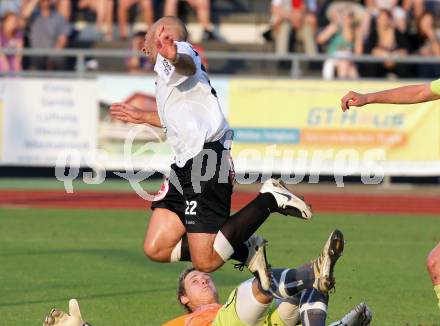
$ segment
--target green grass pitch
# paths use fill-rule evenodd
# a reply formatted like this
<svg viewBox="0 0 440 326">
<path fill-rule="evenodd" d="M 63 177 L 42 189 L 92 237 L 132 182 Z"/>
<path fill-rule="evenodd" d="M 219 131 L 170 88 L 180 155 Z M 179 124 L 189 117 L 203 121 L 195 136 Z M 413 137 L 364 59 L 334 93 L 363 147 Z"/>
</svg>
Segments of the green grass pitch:
<svg viewBox="0 0 440 326">
<path fill-rule="evenodd" d="M 0 211 L 0 325 L 41 325 L 45 315 L 53 306 L 66 310 L 68 299 L 74 297 L 79 300 L 84 318 L 95 326 L 140 325 L 158 325 L 182 313 L 175 300 L 176 280 L 185 263 L 161 264 L 148 261 L 142 253 L 142 243 L 149 212 L 116 210 L 4 209 Z M 331 295 L 328 321 L 334 321 L 360 301 L 367 301 L 374 313 L 374 325 L 384 326 L 389 325 L 440 325 L 440 315 L 433 290 L 425 268 L 425 256 L 440 239 L 439 217 L 316 214 L 313 221 L 308 222 L 272 215 L 259 232 L 269 240 L 268 256 L 274 267 L 293 267 L 314 258 L 319 252 L 330 231 L 338 227 L 345 233 L 346 243 L 344 255 L 336 266 L 336 292 Z M 228 264 L 213 275 L 222 299 L 226 300 L 228 293 L 249 275 L 246 271 L 240 272 Z"/>
</svg>

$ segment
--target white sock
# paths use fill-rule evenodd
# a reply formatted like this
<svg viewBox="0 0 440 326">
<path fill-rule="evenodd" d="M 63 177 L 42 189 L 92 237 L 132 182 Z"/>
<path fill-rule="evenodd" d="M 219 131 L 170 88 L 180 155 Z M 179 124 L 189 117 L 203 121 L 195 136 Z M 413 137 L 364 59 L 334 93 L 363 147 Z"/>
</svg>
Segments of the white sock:
<svg viewBox="0 0 440 326">
<path fill-rule="evenodd" d="M 240 320 L 244 324 L 248 326 L 261 325 L 264 321 L 267 316 L 267 312 L 271 305 L 271 303 L 264 304 L 259 302 L 255 297 L 252 288 L 253 278 L 244 282 L 238 287 L 237 292 L 236 306 L 235 309 Z"/>
<path fill-rule="evenodd" d="M 180 261 L 181 257 L 181 251 L 182 239 L 180 239 L 180 240 L 173 249 L 171 253 L 170 260 L 170 262 L 176 262 Z"/>
<path fill-rule="evenodd" d="M 228 261 L 234 252 L 234 250 L 232 246 L 227 239 L 220 230 L 218 232 L 215 238 L 213 246 L 214 249 L 222 259 L 224 262 Z"/>
</svg>

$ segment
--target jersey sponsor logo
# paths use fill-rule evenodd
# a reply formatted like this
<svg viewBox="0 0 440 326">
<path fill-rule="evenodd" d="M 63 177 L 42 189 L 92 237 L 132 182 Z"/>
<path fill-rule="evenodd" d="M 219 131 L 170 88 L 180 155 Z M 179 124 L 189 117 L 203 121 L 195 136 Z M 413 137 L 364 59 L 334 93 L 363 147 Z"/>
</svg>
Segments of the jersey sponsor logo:
<svg viewBox="0 0 440 326">
<path fill-rule="evenodd" d="M 163 70 L 166 76 L 170 75 L 170 74 L 172 70 L 172 68 L 170 64 L 167 59 L 163 59 L 162 63 L 163 67 Z"/>
</svg>

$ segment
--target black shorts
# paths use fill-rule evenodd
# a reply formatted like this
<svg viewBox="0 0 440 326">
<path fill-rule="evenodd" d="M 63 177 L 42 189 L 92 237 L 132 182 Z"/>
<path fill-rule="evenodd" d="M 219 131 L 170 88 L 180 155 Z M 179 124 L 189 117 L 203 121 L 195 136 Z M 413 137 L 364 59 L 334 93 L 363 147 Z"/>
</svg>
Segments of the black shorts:
<svg viewBox="0 0 440 326">
<path fill-rule="evenodd" d="M 185 227 L 188 233 L 217 233 L 226 220 L 230 215 L 231 198 L 234 178 L 234 172 L 233 165 L 229 150 L 226 150 L 218 140 L 217 142 L 207 143 L 204 146 L 204 150 L 195 157 L 186 162 L 185 166 L 180 168 L 176 164 L 172 164 L 170 178 L 166 180 L 163 188 L 164 194 L 161 199 L 153 202 L 151 208 L 165 208 L 174 212 L 178 215 Z M 177 184 L 172 180 L 178 180 Z"/>
</svg>

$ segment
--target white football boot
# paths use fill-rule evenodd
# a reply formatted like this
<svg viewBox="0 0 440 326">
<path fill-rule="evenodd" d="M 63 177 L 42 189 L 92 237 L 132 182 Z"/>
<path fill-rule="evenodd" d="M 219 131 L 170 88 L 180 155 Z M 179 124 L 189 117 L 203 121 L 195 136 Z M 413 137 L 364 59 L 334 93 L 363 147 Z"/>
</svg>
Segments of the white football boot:
<svg viewBox="0 0 440 326">
<path fill-rule="evenodd" d="M 368 306 L 364 303 L 361 303 L 356 306 L 340 320 L 328 326 L 369 326 L 372 320 L 372 312 Z"/>
<path fill-rule="evenodd" d="M 251 273 L 259 280 L 262 290 L 268 291 L 270 287 L 270 282 L 271 278 L 270 273 L 270 267 L 267 261 L 265 248 L 267 244 L 266 240 L 259 236 L 253 236 L 246 242 L 250 242 L 248 259 L 245 263 Z"/>
<path fill-rule="evenodd" d="M 284 215 L 288 215 L 308 220 L 312 219 L 312 214 L 311 207 L 305 202 L 300 198 L 289 191 L 283 182 L 283 181 L 272 178 L 263 183 L 260 193 L 271 193 L 275 198 L 279 208 L 279 212 Z"/>
<path fill-rule="evenodd" d="M 334 271 L 334 267 L 337 261 L 342 254 L 344 249 L 344 238 L 342 232 L 338 230 L 334 230 L 330 235 L 319 257 L 312 262 L 315 279 L 313 287 L 320 291 L 327 294 L 329 290 L 333 288 L 335 284 Z"/>
</svg>

